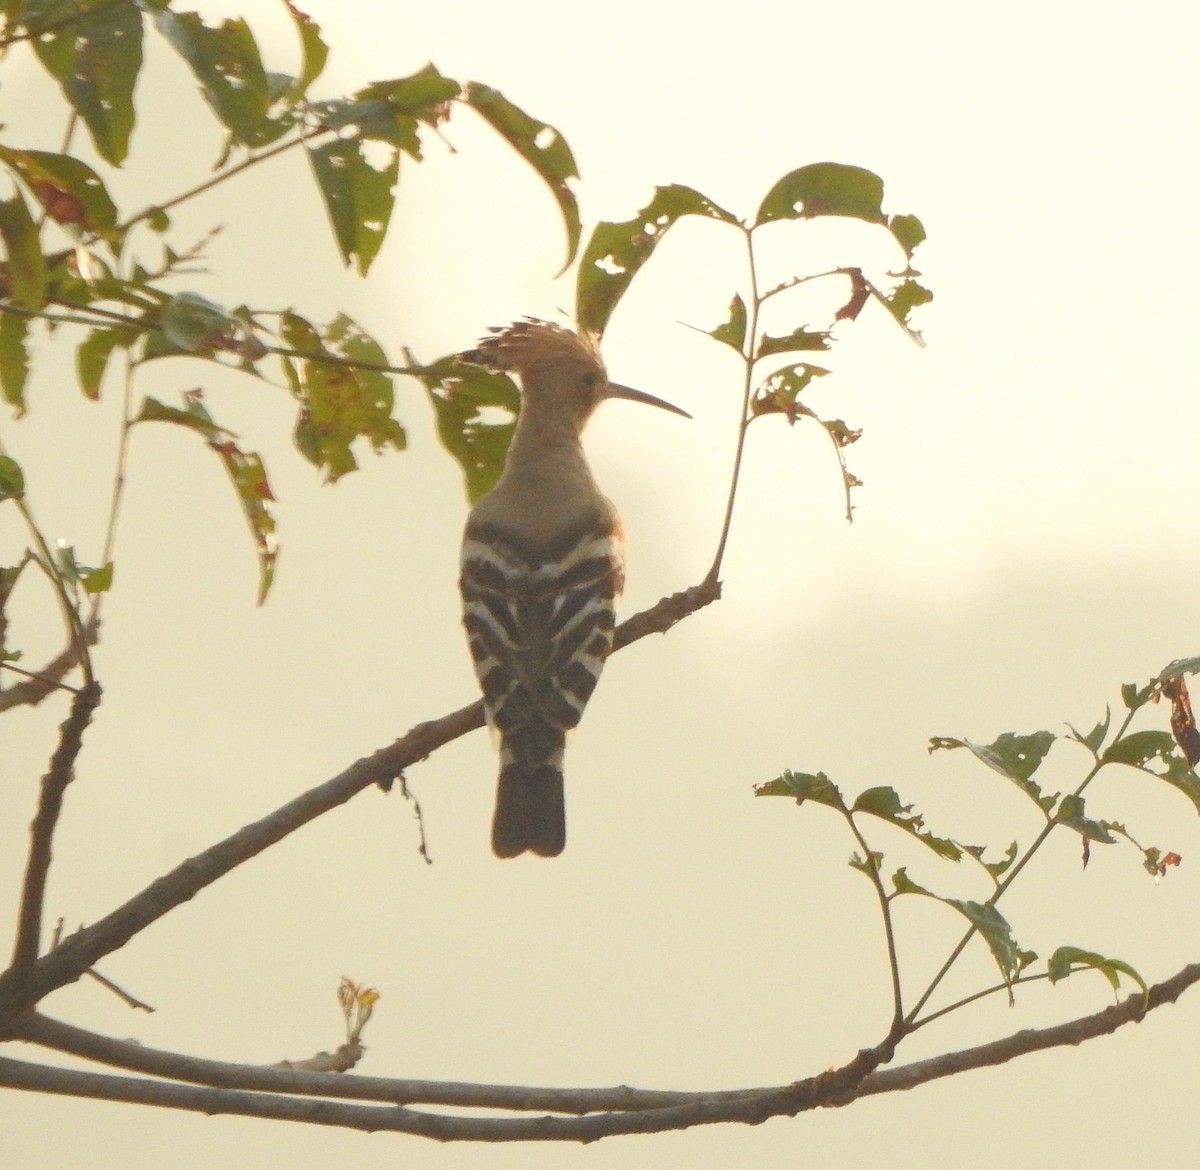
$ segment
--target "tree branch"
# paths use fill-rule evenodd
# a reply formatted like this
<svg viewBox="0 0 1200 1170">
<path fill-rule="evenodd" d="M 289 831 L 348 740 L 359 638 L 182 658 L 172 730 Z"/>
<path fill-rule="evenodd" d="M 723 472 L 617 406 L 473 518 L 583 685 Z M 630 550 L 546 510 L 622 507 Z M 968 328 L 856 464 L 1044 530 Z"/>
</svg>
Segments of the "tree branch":
<svg viewBox="0 0 1200 1170">
<path fill-rule="evenodd" d="M 1127 1023 L 1140 1022 L 1149 1011 L 1175 1001 L 1187 989 L 1200 981 L 1200 963 L 1191 964 L 1163 982 L 1151 986 L 1145 1001 L 1140 991 L 1097 1013 L 1042 1029 L 1028 1029 L 980 1046 L 873 1073 L 863 1084 L 859 1092 L 835 1104 L 848 1104 L 857 1097 L 910 1089 L 933 1080 L 970 1070 L 998 1065 L 1035 1051 L 1080 1043 L 1112 1032 Z"/>
<path fill-rule="evenodd" d="M 103 957 L 120 948 L 143 929 L 236 867 L 371 785 L 386 787 L 407 768 L 441 747 L 484 724 L 482 701 L 477 701 L 438 719 L 419 724 L 397 741 L 360 760 L 336 776 L 184 862 L 100 920 L 70 936 L 21 975 L 11 969 L 0 976 L 0 1021 L 11 1019 L 33 1007 L 46 993 L 76 980 Z M 649 634 L 666 631 L 679 620 L 715 600 L 720 592 L 719 582 L 705 583 L 672 595 L 623 623 L 616 631 L 614 648 L 621 648 Z"/>
<path fill-rule="evenodd" d="M 45 886 L 52 856 L 51 847 L 54 830 L 61 812 L 65 789 L 73 778 L 73 766 L 82 747 L 82 737 L 101 698 L 101 687 L 92 681 L 76 693 L 68 717 L 61 725 L 59 743 L 52 757 L 49 769 L 43 777 L 38 808 L 31 826 L 31 839 L 21 900 L 11 970 L 17 981 L 33 966 L 39 954 Z"/>
<path fill-rule="evenodd" d="M 0 1057 L 0 1085 L 26 1090 L 174 1108 L 209 1114 L 221 1113 L 304 1122 L 359 1130 L 403 1132 L 444 1141 L 591 1141 L 613 1135 L 681 1130 L 696 1125 L 735 1122 L 758 1124 L 773 1116 L 792 1115 L 827 1104 L 854 1089 L 891 1049 L 885 1048 L 861 1052 L 845 1066 L 793 1084 L 736 1095 L 690 1094 L 686 1103 L 639 1110 L 595 1113 L 575 1117 L 553 1116 L 502 1118 L 438 1114 L 394 1105 L 362 1105 L 202 1086 L 191 1086 L 47 1067 Z M 317 1077 L 335 1082 L 346 1079 L 336 1074 L 294 1073 L 290 1076 Z"/>
<path fill-rule="evenodd" d="M 69 646 L 37 672 L 21 671 L 28 676 L 25 680 L 0 690 L 0 713 L 20 705 L 37 705 L 54 691 L 61 688 L 62 680 L 81 661 L 81 647 L 73 638 Z M 98 643 L 100 623 L 98 619 L 91 618 L 83 625 L 83 641 L 85 646 L 94 646 Z M 0 668 L 13 669 L 10 664 L 0 664 Z"/>
<path fill-rule="evenodd" d="M 711 1092 L 671 1092 L 628 1088 L 563 1089 L 451 1083 L 318 1073 L 199 1060 L 108 1038 L 32 1013 L 18 1029 L 16 1038 L 149 1074 L 204 1082 L 190 1085 L 66 1070 L 0 1057 L 0 1085 L 27 1090 L 173 1108 L 209 1114 L 224 1113 L 372 1131 L 403 1132 L 444 1141 L 590 1141 L 619 1134 L 659 1132 L 720 1123 L 757 1124 L 773 1116 L 792 1115 L 817 1108 L 843 1106 L 863 1096 L 904 1090 L 970 1069 L 996 1065 L 1039 1050 L 1081 1043 L 1143 1019 L 1147 1012 L 1172 1002 L 1200 980 L 1200 962 L 1151 987 L 1146 1000 L 1139 993 L 1099 1012 L 1050 1028 L 1025 1030 L 991 1043 L 896 1068 L 875 1071 L 892 1053 L 890 1038 L 877 1048 L 863 1051 L 844 1067 L 784 1086 Z M 558 1114 L 523 1118 L 447 1115 L 407 1108 L 417 1104 Z M 345 1098 L 384 1103 L 376 1105 L 346 1104 Z"/>
</svg>

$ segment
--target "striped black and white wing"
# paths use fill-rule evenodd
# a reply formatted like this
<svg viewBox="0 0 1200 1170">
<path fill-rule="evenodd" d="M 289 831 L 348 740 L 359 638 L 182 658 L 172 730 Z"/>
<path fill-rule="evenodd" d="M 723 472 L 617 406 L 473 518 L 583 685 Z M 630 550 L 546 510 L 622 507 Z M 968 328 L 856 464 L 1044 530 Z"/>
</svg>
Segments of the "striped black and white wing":
<svg viewBox="0 0 1200 1170">
<path fill-rule="evenodd" d="M 463 547 L 461 586 L 469 644 L 489 721 L 501 737 L 501 776 L 492 841 L 497 854 L 508 857 L 527 849 L 547 855 L 560 853 L 566 838 L 562 788 L 562 758 L 566 732 L 578 724 L 612 645 L 616 601 L 623 583 L 621 534 L 615 522 L 598 525 L 594 521 L 533 552 L 491 525 L 468 525 Z"/>
</svg>

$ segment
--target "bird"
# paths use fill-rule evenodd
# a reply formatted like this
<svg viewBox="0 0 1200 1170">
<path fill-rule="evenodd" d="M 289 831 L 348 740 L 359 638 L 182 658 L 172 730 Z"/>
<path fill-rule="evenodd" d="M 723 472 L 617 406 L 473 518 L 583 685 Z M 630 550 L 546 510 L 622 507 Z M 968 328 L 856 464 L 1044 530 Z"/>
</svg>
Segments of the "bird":
<svg viewBox="0 0 1200 1170">
<path fill-rule="evenodd" d="M 550 858 L 564 851 L 566 836 L 563 760 L 566 733 L 578 724 L 613 643 L 616 603 L 624 583 L 623 533 L 618 513 L 596 484 L 580 443 L 584 427 L 598 405 L 608 398 L 649 404 L 691 418 L 687 412 L 652 395 L 610 381 L 595 336 L 529 316 L 505 328 L 495 327 L 460 359 L 517 377 L 521 405 L 503 471 L 495 486 L 471 507 L 462 542 L 460 586 L 465 630 L 488 721 L 499 740 L 500 769 L 492 830 L 492 852 L 505 859 L 527 852 Z"/>
</svg>

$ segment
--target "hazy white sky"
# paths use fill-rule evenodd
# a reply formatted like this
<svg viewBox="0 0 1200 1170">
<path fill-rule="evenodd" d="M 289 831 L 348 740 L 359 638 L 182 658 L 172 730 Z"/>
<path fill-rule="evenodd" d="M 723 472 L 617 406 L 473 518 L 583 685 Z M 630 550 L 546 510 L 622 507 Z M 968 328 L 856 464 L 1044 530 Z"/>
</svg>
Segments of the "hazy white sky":
<svg viewBox="0 0 1200 1170">
<path fill-rule="evenodd" d="M 884 957 L 868 885 L 843 864 L 854 844 L 828 815 L 749 795 L 782 769 L 825 770 L 848 792 L 893 783 L 946 835 L 999 848 L 1037 832 L 1024 798 L 963 756 L 925 754 L 927 737 L 1091 726 L 1129 683 L 1196 649 L 1197 396 L 1194 16 L 1184 5 L 909 4 L 695 6 L 669 3 L 376 5 L 363 0 L 308 0 L 333 49 L 328 95 L 434 63 L 451 77 L 484 80 L 563 131 L 578 157 L 585 221 L 629 218 L 659 183 L 682 182 L 747 216 L 780 174 L 823 158 L 867 166 L 886 179 L 888 210 L 921 215 L 930 236 L 915 260 L 937 297 L 920 315 L 925 351 L 869 313 L 841 337 L 816 406 L 867 430 L 851 465 L 863 479 L 854 526 L 843 523 L 836 469 L 820 434 L 770 421 L 755 429 L 720 605 L 614 659 L 568 755 L 568 850 L 557 862 L 495 862 L 487 848 L 495 759 L 479 733 L 411 770 L 436 864 L 420 861 L 409 808 L 368 792 L 175 912 L 102 968 L 159 1010 L 135 1017 L 91 983 L 63 990 L 47 1008 L 95 1030 L 210 1057 L 271 1063 L 338 1043 L 334 985 L 345 973 L 382 989 L 363 1073 L 516 1083 L 726 1087 L 798 1080 L 880 1037 L 889 1011 Z M 150 373 L 140 389 L 164 397 L 203 383 L 213 412 L 269 458 L 285 546 L 274 597 L 255 610 L 253 556 L 220 473 L 189 434 L 140 433 L 99 664 L 107 702 L 90 734 L 57 845 L 50 913 L 89 922 L 182 859 L 475 692 L 457 615 L 455 559 L 466 501 L 415 386 L 397 387 L 411 448 L 325 489 L 290 450 L 285 392 L 180 363 Z M 1196 1143 L 1186 1056 L 1200 1041 L 1197 1003 L 1188 997 L 1117 1037 L 815 1117 L 574 1148 L 470 1148 L 9 1095 L 0 1099 L 0 1149 L 14 1165 L 201 1167 L 215 1164 L 497 1167 L 926 1165 L 952 1157 L 982 1169 L 1176 1160 Z M 552 201 L 519 162 L 460 111 L 422 168 L 404 168 L 394 231 L 366 284 L 342 273 L 303 163 L 281 160 L 176 217 L 180 245 L 224 222 L 195 290 L 225 304 L 292 305 L 319 320 L 344 307 L 390 348 L 433 357 L 523 313 L 555 317 L 573 301 Z M 678 227 L 615 316 L 605 344 L 612 375 L 686 406 L 695 424 L 607 407 L 589 435 L 598 477 L 625 513 L 631 546 L 627 613 L 700 579 L 711 558 L 732 439 L 738 373 L 726 355 L 680 324 L 716 325 L 741 277 L 729 244 L 704 223 Z M 1073 839 L 1051 846 L 1004 903 L 1021 944 L 1045 955 L 1066 942 L 1119 956 L 1156 980 L 1196 957 L 1197 825 L 1187 802 L 1132 773 L 1099 784 L 1088 810 L 1184 856 L 1184 866 L 1155 888 L 1130 850 L 1098 849 L 1083 873 Z M 98 407 L 77 400 L 66 362 L 37 379 L 27 421 L 0 421 L 49 533 L 98 549 L 111 470 L 117 386 Z M 201 175 L 218 150 L 187 76 L 157 52 L 140 92 L 143 121 L 123 191 L 160 199 Z M 963 1012 L 913 1039 L 904 1060 L 1099 1009 L 1109 997 L 1103 980 L 1080 978 Z M 63 709 L 48 705 L 5 725 L 0 921 L 9 921 L 34 792 Z M 899 913 L 909 994 L 917 993 L 959 936 L 958 922 L 923 902 Z M 62 125 L 38 120 L 51 95 L 30 70 L 0 91 L 6 139 L 53 150 Z M 882 831 L 872 844 L 948 895 L 987 896 L 975 874 L 929 860 Z M 288 21 L 267 1 L 211 2 L 206 17 L 246 13 L 286 70 L 293 62 Z M 14 616 L 33 660 L 57 646 L 50 611 L 27 595 Z M 1078 782 L 1082 753 L 1062 745 L 1047 764 L 1050 789 Z M 986 955 L 971 954 L 952 987 L 961 993 L 992 979 Z M 778 263 L 807 264 L 817 244 L 782 234 Z M 0 526 L 0 563 L 12 563 L 24 537 Z"/>
</svg>

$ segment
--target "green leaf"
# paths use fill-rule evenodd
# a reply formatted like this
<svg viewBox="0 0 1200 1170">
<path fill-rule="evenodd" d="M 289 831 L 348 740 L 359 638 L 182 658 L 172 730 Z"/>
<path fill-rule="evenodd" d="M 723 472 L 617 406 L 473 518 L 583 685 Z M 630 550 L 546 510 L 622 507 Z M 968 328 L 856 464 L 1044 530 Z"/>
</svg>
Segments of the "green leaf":
<svg viewBox="0 0 1200 1170">
<path fill-rule="evenodd" d="M 953 840 L 936 836 L 924 828 L 923 816 L 912 813 L 912 804 L 903 804 L 894 788 L 887 786 L 881 786 L 866 790 L 857 797 L 852 808 L 852 812 L 862 812 L 879 818 L 905 831 L 924 844 L 939 856 L 954 861 L 961 860 L 962 850 Z"/>
<path fill-rule="evenodd" d="M 97 2 L 78 5 L 83 9 L 68 25 L 54 28 L 34 38 L 33 47 L 42 64 L 61 86 L 65 97 L 87 127 L 98 154 L 114 166 L 124 161 L 135 120 L 133 92 L 142 64 L 142 20 L 140 10 L 132 3 Z"/>
<path fill-rule="evenodd" d="M 344 263 L 348 266 L 354 258 L 359 274 L 365 276 L 383 242 L 394 204 L 394 190 L 398 177 L 399 155 L 394 152 L 381 171 L 366 160 L 359 138 L 335 139 L 307 152 L 333 228 L 335 238 Z"/>
<path fill-rule="evenodd" d="M 79 579 L 85 591 L 90 595 L 106 592 L 111 588 L 113 576 L 114 563 L 110 561 L 101 567 L 80 572 Z"/>
<path fill-rule="evenodd" d="M 831 370 L 807 363 L 798 363 L 773 372 L 767 377 L 755 392 L 750 404 L 750 417 L 757 417 L 772 414 L 783 414 L 792 426 L 801 416 L 816 418 L 814 412 L 799 402 L 799 396 L 815 378 L 828 375 Z"/>
<path fill-rule="evenodd" d="M 11 298 L 17 306 L 36 311 L 44 303 L 47 274 L 45 259 L 42 251 L 38 229 L 21 194 L 18 190 L 11 199 L 0 201 L 0 236 L 4 244 L 6 259 L 0 284 L 0 294 Z"/>
<path fill-rule="evenodd" d="M 221 306 L 194 292 L 184 292 L 176 295 L 163 307 L 158 326 L 170 342 L 179 349 L 193 354 L 209 352 L 231 333 L 236 324 Z"/>
<path fill-rule="evenodd" d="M 1025 957 L 1028 953 L 1021 950 L 1012 935 L 1011 927 L 993 904 L 944 898 L 947 903 L 960 911 L 985 940 L 1006 983 L 1011 981 L 1029 961 Z"/>
<path fill-rule="evenodd" d="M 826 331 L 811 331 L 801 326 L 789 334 L 780 336 L 762 335 L 755 358 L 756 361 L 775 354 L 800 351 L 828 350 L 830 346 L 830 333 Z"/>
<path fill-rule="evenodd" d="M 707 332 L 710 337 L 731 347 L 739 354 L 743 353 L 747 324 L 747 312 L 745 304 L 740 295 L 735 294 L 730 303 L 730 313 L 728 321 Z"/>
<path fill-rule="evenodd" d="M 1151 760 L 1171 752 L 1175 746 L 1173 737 L 1168 732 L 1156 730 L 1143 730 L 1129 734 L 1111 744 L 1102 755 L 1103 763 L 1119 763 L 1138 767 L 1142 767 Z"/>
<path fill-rule="evenodd" d="M 756 225 L 778 220 L 816 217 L 829 215 L 854 217 L 868 222 L 882 224 L 886 222 L 882 211 L 883 181 L 871 171 L 859 167 L 830 162 L 822 162 L 808 165 L 791 172 L 779 180 L 762 201 L 755 221 Z M 908 239 L 915 235 L 911 224 L 901 224 L 901 230 Z"/>
<path fill-rule="evenodd" d="M 870 851 L 865 858 L 856 852 L 851 854 L 849 865 L 853 868 L 873 879 L 877 878 L 882 871 L 884 856 L 882 852 L 876 851 Z"/>
<path fill-rule="evenodd" d="M 384 350 L 350 318 L 340 314 L 322 333 L 292 311 L 281 315 L 280 335 L 287 346 L 309 356 L 303 359 L 282 358 L 289 386 L 301 405 L 294 436 L 297 449 L 313 464 L 324 469 L 331 483 L 359 466 L 351 448 L 355 439 L 366 438 L 377 452 L 388 446 L 402 451 L 407 443 L 403 427 L 391 417 L 394 400 L 391 378 L 384 371 L 358 368 L 353 363 L 387 366 Z"/>
<path fill-rule="evenodd" d="M 848 811 L 838 787 L 822 772 L 814 774 L 798 773 L 786 770 L 775 779 L 756 786 L 754 790 L 756 796 L 785 796 L 793 798 L 800 804 L 807 800 L 830 807 L 842 812 Z"/>
<path fill-rule="evenodd" d="M 26 343 L 30 320 L 13 312 L 0 312 L 0 392 L 8 404 L 13 407 L 18 418 L 25 414 L 24 390 L 29 370 L 29 358 Z"/>
<path fill-rule="evenodd" d="M 482 83 L 470 82 L 465 89 L 465 99 L 533 168 L 550 189 L 559 206 L 566 230 L 568 243 L 567 256 L 562 271 L 567 269 L 577 254 L 581 233 L 581 222 L 576 198 L 569 181 L 578 178 L 578 170 L 572 153 L 565 140 L 555 128 L 530 116 L 512 103 L 498 91 Z"/>
<path fill-rule="evenodd" d="M 1000 860 L 992 862 L 984 861 L 985 847 L 977 846 L 964 846 L 964 851 L 976 858 L 994 880 L 998 880 L 1012 865 L 1016 859 L 1018 851 L 1018 843 L 1014 840 L 1008 847 Z"/>
<path fill-rule="evenodd" d="M 910 277 L 897 286 L 882 302 L 900 325 L 911 330 L 909 319 L 912 310 L 933 300 L 933 293 Z"/>
<path fill-rule="evenodd" d="M 7 456 L 0 455 L 0 501 L 8 499 L 23 497 L 25 488 L 23 473 L 16 461 Z"/>
<path fill-rule="evenodd" d="M 1086 736 L 1081 734 L 1072 726 L 1068 724 L 1073 738 L 1086 747 L 1094 754 L 1098 754 L 1099 750 L 1107 736 L 1111 721 L 1111 711 L 1106 704 L 1106 715 Z"/>
<path fill-rule="evenodd" d="M 1190 657 L 1175 660 L 1168 664 L 1155 678 L 1152 685 L 1160 684 L 1168 678 L 1190 674 L 1200 673 L 1200 657 Z"/>
<path fill-rule="evenodd" d="M 1149 989 L 1147 983 L 1133 967 L 1123 961 L 1107 958 L 1097 953 L 1070 946 L 1058 947 L 1049 959 L 1047 966 L 1049 982 L 1056 983 L 1066 978 L 1078 969 L 1096 970 L 1105 976 L 1115 992 L 1119 989 L 1120 976 L 1124 975 L 1141 987 L 1145 1003 L 1149 1001 Z"/>
<path fill-rule="evenodd" d="M 419 161 L 422 157 L 421 143 L 418 131 L 420 122 L 434 127 L 445 118 L 447 103 L 461 94 L 459 83 L 444 76 L 431 64 L 409 77 L 373 83 L 358 91 L 348 101 L 329 103 L 318 108 L 324 123 L 332 128 L 356 125 L 362 137 L 395 146 Z"/>
<path fill-rule="evenodd" d="M 908 214 L 889 216 L 888 227 L 910 260 L 915 250 L 927 237 L 924 227 L 920 219 L 914 215 Z"/>
<path fill-rule="evenodd" d="M 650 203 L 630 220 L 622 222 L 601 222 L 594 230 L 581 259 L 577 285 L 577 320 L 582 329 L 602 334 L 615 308 L 639 269 L 646 263 L 671 226 L 682 217 L 693 215 L 737 225 L 736 218 L 693 189 L 684 185 L 658 187 Z"/>
<path fill-rule="evenodd" d="M 1056 737 L 1048 731 L 1039 731 L 1025 735 L 1004 732 L 994 743 L 985 746 L 949 737 L 933 737 L 929 750 L 946 750 L 963 747 L 967 748 L 980 760 L 999 773 L 1012 781 L 1047 814 L 1057 797 L 1043 794 L 1041 789 L 1031 778 L 1043 761 Z"/>
<path fill-rule="evenodd" d="M 312 82 L 322 73 L 327 60 L 329 49 L 321 34 L 320 26 L 290 0 L 283 0 L 300 38 L 302 55 L 300 76 L 292 80 L 285 99 L 290 104 L 300 101 L 305 95 Z"/>
<path fill-rule="evenodd" d="M 458 463 L 464 476 L 467 498 L 472 504 L 493 487 L 503 471 L 506 454 L 514 431 L 520 407 L 518 388 L 507 375 L 489 371 L 451 355 L 421 368 L 411 354 L 405 350 L 406 364 L 419 369 L 417 374 L 434 409 L 439 439 L 444 447 Z"/>
<path fill-rule="evenodd" d="M 49 217 L 62 226 L 83 233 L 93 233 L 103 236 L 109 235 L 117 220 L 116 207 L 98 174 L 90 167 L 72 156 L 41 151 L 19 150 L 0 147 L 0 159 L 22 180 Z"/>
<path fill-rule="evenodd" d="M 263 146 L 279 138 L 292 124 L 291 119 L 272 120 L 269 114 L 272 97 L 259 50 L 249 26 L 242 18 L 224 20 L 219 27 L 208 27 L 196 12 L 178 13 L 164 8 L 154 11 L 154 20 L 159 31 L 186 62 L 200 84 L 203 96 L 235 142 L 249 146 Z"/>
<path fill-rule="evenodd" d="M 191 391 L 184 394 L 185 408 L 172 407 L 147 396 L 133 423 L 155 421 L 171 423 L 199 433 L 220 459 L 233 485 L 253 538 L 259 565 L 258 604 L 264 603 L 272 583 L 278 550 L 275 537 L 276 523 L 267 506 L 274 500 L 261 458 L 255 452 L 245 452 L 238 445 L 232 432 L 216 424 L 203 404 L 200 391 Z"/>
<path fill-rule="evenodd" d="M 1135 711 L 1153 698 L 1157 691 L 1157 683 L 1153 682 L 1144 687 L 1140 688 L 1135 684 L 1124 684 L 1121 688 L 1122 699 L 1128 710 Z"/>
<path fill-rule="evenodd" d="M 1103 763 L 1124 764 L 1135 767 L 1175 787 L 1185 795 L 1200 813 L 1200 780 L 1186 759 L 1178 754 L 1173 736 L 1168 731 L 1144 730 L 1132 733 L 1111 744 L 1101 757 Z M 1157 758 L 1164 766 L 1163 772 L 1150 768 L 1148 764 Z"/>
<path fill-rule="evenodd" d="M 1116 843 L 1116 840 L 1108 830 L 1104 823 L 1085 817 L 1085 804 L 1083 798 L 1070 793 L 1062 798 L 1054 818 L 1057 822 L 1072 829 L 1088 840 L 1108 844 Z"/>
<path fill-rule="evenodd" d="M 135 343 L 139 335 L 138 331 L 128 326 L 100 329 L 93 329 L 78 347 L 76 353 L 76 366 L 79 383 L 86 397 L 92 400 L 98 400 L 103 380 L 112 351 L 118 347 L 128 347 Z"/>
</svg>

